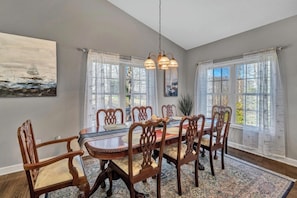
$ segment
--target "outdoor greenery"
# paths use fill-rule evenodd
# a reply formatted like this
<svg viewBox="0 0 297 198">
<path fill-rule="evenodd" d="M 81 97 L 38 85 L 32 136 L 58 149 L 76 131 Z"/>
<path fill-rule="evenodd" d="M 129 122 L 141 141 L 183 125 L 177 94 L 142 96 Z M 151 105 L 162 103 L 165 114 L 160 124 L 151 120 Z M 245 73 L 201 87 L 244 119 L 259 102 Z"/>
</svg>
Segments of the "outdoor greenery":
<svg viewBox="0 0 297 198">
<path fill-rule="evenodd" d="M 190 95 L 188 94 L 184 95 L 181 95 L 181 97 L 178 101 L 178 107 L 181 112 L 186 116 L 190 115 L 192 111 L 193 107 L 193 101 Z"/>
</svg>

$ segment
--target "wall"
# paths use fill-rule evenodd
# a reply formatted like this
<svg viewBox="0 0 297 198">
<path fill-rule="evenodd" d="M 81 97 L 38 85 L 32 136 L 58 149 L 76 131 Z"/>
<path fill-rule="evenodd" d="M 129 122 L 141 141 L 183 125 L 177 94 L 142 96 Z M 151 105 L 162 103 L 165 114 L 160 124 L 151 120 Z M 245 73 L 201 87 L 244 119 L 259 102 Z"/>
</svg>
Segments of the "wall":
<svg viewBox="0 0 297 198">
<path fill-rule="evenodd" d="M 278 46 L 288 46 L 279 53 L 279 61 L 281 68 L 281 73 L 285 87 L 287 102 L 287 117 L 286 156 L 297 161 L 297 147 L 296 143 L 297 135 L 296 131 L 297 127 L 297 123 L 295 119 L 297 115 L 297 92 L 296 88 L 297 82 L 297 26 L 297 16 L 296 16 L 268 25 L 243 33 L 200 47 L 189 50 L 186 55 L 187 67 L 186 75 L 188 79 L 186 83 L 189 92 L 193 92 L 194 89 L 193 84 L 195 73 L 197 63 L 206 60 L 217 59 L 239 55 L 246 52 Z"/>
<path fill-rule="evenodd" d="M 77 50 L 77 48 L 90 48 L 105 52 L 111 52 L 145 58 L 150 51 L 156 51 L 158 48 L 158 34 L 115 7 L 106 0 L 73 0 L 69 1 L 53 0 L 48 1 L 32 0 L 21 1 L 19 0 L 1 0 L 0 13 L 0 32 L 56 41 L 57 45 L 58 82 L 57 93 L 57 97 L 23 98 L 0 98 L 0 155 L 0 168 L 22 163 L 17 138 L 17 128 L 27 119 L 31 119 L 33 126 L 36 138 L 42 141 L 50 140 L 59 135 L 63 137 L 74 135 L 78 135 L 79 130 L 82 128 L 82 124 L 85 71 L 84 62 L 86 57 L 82 52 Z M 163 50 L 172 52 L 181 65 L 183 65 L 185 53 L 184 50 L 166 39 L 162 39 Z M 159 83 L 161 84 L 158 88 L 160 105 L 175 101 L 177 97 L 171 98 L 165 98 L 163 88 L 163 72 L 158 71 Z M 50 155 L 58 151 L 59 147 L 54 150 L 46 150 L 42 151 L 42 156 Z M 184 81 L 180 80 L 180 90 L 184 85 Z"/>
</svg>

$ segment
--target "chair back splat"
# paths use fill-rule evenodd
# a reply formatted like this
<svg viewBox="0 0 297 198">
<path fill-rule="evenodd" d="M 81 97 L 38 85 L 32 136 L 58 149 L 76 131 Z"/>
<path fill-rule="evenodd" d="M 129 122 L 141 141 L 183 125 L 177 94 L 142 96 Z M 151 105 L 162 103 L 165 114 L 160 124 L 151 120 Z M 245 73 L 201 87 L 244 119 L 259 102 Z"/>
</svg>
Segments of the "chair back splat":
<svg viewBox="0 0 297 198">
<path fill-rule="evenodd" d="M 162 105 L 161 109 L 162 111 L 162 116 L 163 118 L 167 117 L 170 118 L 176 116 L 177 116 L 177 109 L 175 105 L 173 104 L 169 104 L 167 105 Z"/>
<path fill-rule="evenodd" d="M 150 106 L 135 106 L 137 107 L 133 107 L 131 112 L 132 114 L 132 122 L 138 122 L 145 121 L 151 119 L 151 118 L 153 114 L 152 107 Z"/>
<path fill-rule="evenodd" d="M 96 116 L 97 126 L 101 126 L 113 124 L 123 124 L 124 122 L 124 114 L 122 109 L 120 108 L 116 108 L 114 109 L 111 108 L 107 109 L 99 109 L 96 114 Z"/>
</svg>

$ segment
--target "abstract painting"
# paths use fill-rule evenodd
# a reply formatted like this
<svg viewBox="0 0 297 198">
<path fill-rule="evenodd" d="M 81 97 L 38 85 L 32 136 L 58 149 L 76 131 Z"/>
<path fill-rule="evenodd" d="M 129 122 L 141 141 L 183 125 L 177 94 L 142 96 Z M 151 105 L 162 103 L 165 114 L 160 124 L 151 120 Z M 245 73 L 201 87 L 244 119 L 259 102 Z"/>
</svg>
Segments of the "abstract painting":
<svg viewBox="0 0 297 198">
<path fill-rule="evenodd" d="M 52 96 L 56 96 L 57 84 L 57 70 L 56 47 L 56 42 L 52 41 L 28 37 L 9 34 L 4 33 L 0 33 L 0 97 L 29 97 Z"/>
</svg>

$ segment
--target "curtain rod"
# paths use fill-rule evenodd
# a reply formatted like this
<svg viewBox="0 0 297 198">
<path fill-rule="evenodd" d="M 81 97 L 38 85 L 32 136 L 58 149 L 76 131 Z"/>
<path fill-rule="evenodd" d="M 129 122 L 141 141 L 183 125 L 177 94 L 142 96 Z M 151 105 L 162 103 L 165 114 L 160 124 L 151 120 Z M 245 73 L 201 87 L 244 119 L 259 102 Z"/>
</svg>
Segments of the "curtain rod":
<svg viewBox="0 0 297 198">
<path fill-rule="evenodd" d="M 131 60 L 133 58 L 143 60 L 145 59 L 143 57 L 139 57 L 131 56 L 123 55 L 115 53 L 109 52 L 105 52 L 98 50 L 94 49 L 82 48 L 77 48 L 78 51 L 82 51 L 83 53 L 87 53 L 91 50 L 99 53 L 103 53 L 111 55 L 119 55 L 120 57 L 120 59 L 127 60 Z"/>
<path fill-rule="evenodd" d="M 210 62 L 217 63 L 227 61 L 243 58 L 244 55 L 250 55 L 262 52 L 270 51 L 273 50 L 280 51 L 288 47 L 286 46 L 279 46 L 277 47 L 264 49 L 256 50 L 244 53 L 240 55 L 237 55 L 229 57 L 222 58 L 218 59 L 203 61 L 197 63 L 196 66 L 199 66 L 197 65 L 205 63 Z"/>
</svg>

